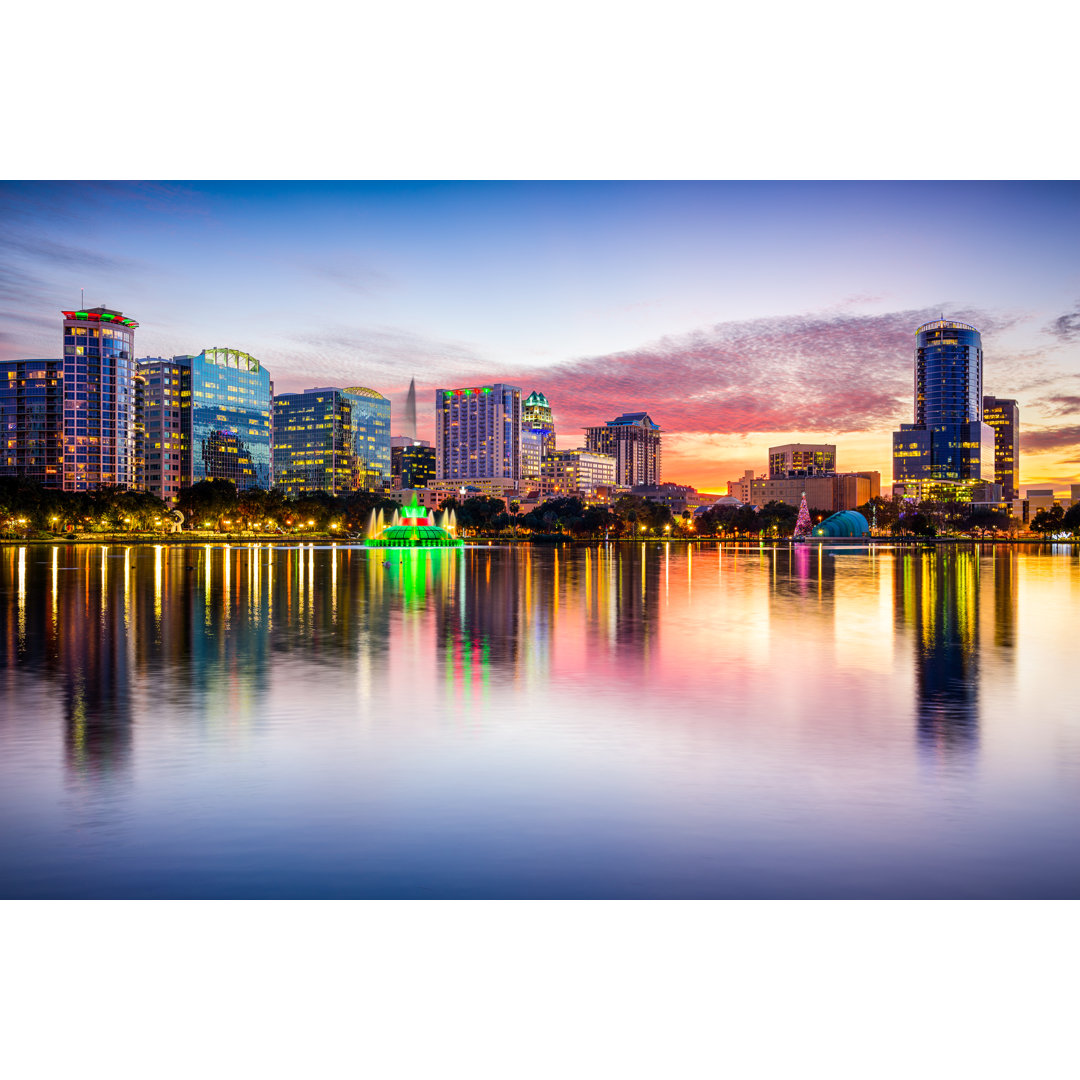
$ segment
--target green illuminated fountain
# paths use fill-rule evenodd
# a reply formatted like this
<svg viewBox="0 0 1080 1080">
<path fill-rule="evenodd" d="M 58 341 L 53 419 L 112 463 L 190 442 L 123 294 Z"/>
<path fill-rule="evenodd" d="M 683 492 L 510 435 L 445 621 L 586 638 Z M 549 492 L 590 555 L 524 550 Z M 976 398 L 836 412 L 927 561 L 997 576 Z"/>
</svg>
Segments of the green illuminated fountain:
<svg viewBox="0 0 1080 1080">
<path fill-rule="evenodd" d="M 446 529 L 435 524 L 433 514 L 419 504 L 414 496 L 413 502 L 402 509 L 400 521 L 385 528 L 376 536 L 370 536 L 365 541 L 366 546 L 374 548 L 463 548 L 463 541 Z"/>
</svg>

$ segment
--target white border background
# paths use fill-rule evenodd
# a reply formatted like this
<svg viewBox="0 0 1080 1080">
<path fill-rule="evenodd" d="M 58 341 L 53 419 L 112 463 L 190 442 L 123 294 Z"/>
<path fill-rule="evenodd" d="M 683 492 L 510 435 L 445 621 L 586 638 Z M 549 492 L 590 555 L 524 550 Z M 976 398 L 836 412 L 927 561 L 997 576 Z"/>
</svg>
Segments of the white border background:
<svg viewBox="0 0 1080 1080">
<path fill-rule="evenodd" d="M 570 1078 L 825 1077 L 840 1079 L 1073 1076 L 1075 903 L 598 902 L 582 903 L 6 903 L 0 1066 L 8 1077 L 354 1077 Z M 3 176 L 8 179 L 595 178 L 1063 179 L 1076 177 L 1075 16 L 1057 4 L 1029 3 L 1021 10 L 923 2 L 877 8 L 855 3 L 732 5 L 557 2 L 255 5 L 200 0 L 187 5 L 57 3 L 5 12 Z"/>
</svg>

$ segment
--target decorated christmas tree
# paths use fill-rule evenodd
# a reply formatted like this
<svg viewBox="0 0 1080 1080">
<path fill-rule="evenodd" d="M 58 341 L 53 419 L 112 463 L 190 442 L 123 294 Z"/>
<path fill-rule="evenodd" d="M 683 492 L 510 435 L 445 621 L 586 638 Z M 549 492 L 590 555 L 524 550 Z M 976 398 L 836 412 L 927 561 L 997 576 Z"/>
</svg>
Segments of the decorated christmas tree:
<svg viewBox="0 0 1080 1080">
<path fill-rule="evenodd" d="M 805 494 L 803 492 L 794 531 L 794 538 L 800 538 L 805 537 L 810 535 L 812 527 L 811 520 L 807 506 Z"/>
</svg>

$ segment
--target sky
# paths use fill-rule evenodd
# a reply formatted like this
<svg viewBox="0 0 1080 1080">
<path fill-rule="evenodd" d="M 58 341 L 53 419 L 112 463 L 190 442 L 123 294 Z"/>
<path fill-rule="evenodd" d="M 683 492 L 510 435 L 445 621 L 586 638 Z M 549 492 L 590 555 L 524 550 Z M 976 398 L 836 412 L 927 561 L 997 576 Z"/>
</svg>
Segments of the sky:
<svg viewBox="0 0 1080 1080">
<path fill-rule="evenodd" d="M 62 308 L 103 304 L 137 319 L 136 354 L 162 357 L 224 345 L 253 354 L 269 371 L 278 393 L 329 385 L 367 385 L 387 395 L 400 419 L 410 378 L 416 378 L 420 438 L 432 438 L 435 389 L 501 381 L 544 392 L 554 410 L 559 448 L 583 445 L 583 427 L 644 409 L 663 430 L 663 479 L 718 492 L 747 469 L 766 470 L 768 446 L 795 441 L 836 443 L 840 470 L 877 470 L 890 481 L 892 429 L 912 419 L 912 358 L 915 327 L 941 315 L 974 324 L 983 334 L 985 392 L 1021 404 L 1021 486 L 1080 482 L 1080 184 L 1073 182 L 229 182 L 11 182 L 0 184 L 0 358 L 59 357 Z"/>
</svg>

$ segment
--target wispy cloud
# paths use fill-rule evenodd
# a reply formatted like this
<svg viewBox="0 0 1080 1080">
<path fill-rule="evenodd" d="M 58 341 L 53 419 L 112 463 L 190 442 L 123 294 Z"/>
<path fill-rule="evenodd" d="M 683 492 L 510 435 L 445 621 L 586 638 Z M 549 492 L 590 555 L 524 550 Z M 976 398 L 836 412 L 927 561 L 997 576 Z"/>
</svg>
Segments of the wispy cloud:
<svg viewBox="0 0 1080 1080">
<path fill-rule="evenodd" d="M 1037 430 L 1022 429 L 1020 436 L 1021 453 L 1028 452 L 1050 452 L 1065 449 L 1076 449 L 1080 441 L 1080 424 Z"/>
<path fill-rule="evenodd" d="M 1080 304 L 1077 309 L 1058 317 L 1047 327 L 1047 331 L 1065 342 L 1070 342 L 1080 336 Z"/>
<path fill-rule="evenodd" d="M 1041 408 L 1047 416 L 1052 417 L 1066 416 L 1075 412 L 1080 412 L 1080 395 L 1057 394 L 1046 397 L 1035 404 Z"/>
<path fill-rule="evenodd" d="M 443 384 L 454 371 L 487 371 L 490 379 L 491 361 L 466 343 L 440 340 L 392 326 L 361 326 L 354 328 L 340 327 L 292 335 L 292 349 L 265 350 L 262 357 L 275 376 L 275 383 L 295 390 L 317 378 L 327 384 L 336 381 L 342 385 L 358 381 L 395 388 L 406 384 L 413 373 L 431 387 Z"/>
<path fill-rule="evenodd" d="M 670 337 L 630 351 L 577 359 L 553 366 L 542 377 L 531 371 L 524 380 L 538 385 L 552 401 L 563 429 L 602 422 L 625 410 L 644 409 L 668 432 L 738 433 L 776 431 L 858 432 L 882 428 L 907 420 L 911 413 L 912 334 L 915 327 L 940 313 L 938 308 L 859 316 L 841 311 L 724 323 L 690 334 Z M 988 334 L 1003 329 L 1010 321 L 986 312 L 953 312 L 953 316 L 977 324 Z"/>
<path fill-rule="evenodd" d="M 369 296 L 387 291 L 394 283 L 390 276 L 355 256 L 345 255 L 330 255 L 316 259 L 294 261 L 294 265 L 312 276 L 352 293 Z"/>
</svg>

